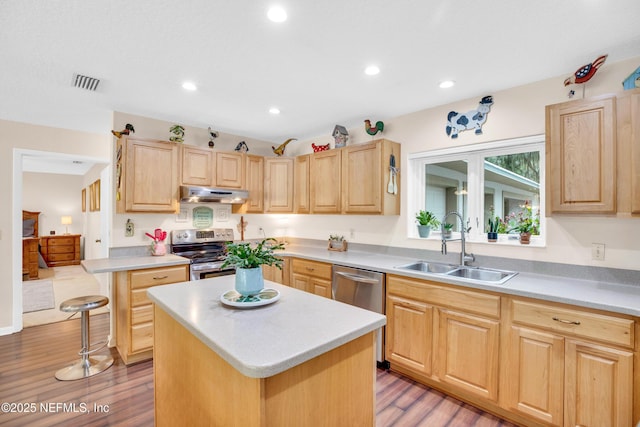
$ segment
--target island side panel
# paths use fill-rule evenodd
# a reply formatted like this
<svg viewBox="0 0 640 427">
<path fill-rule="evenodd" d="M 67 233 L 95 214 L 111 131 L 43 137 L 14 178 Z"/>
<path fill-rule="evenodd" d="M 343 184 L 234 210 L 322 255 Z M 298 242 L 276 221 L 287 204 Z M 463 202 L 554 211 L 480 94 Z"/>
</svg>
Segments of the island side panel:
<svg viewBox="0 0 640 427">
<path fill-rule="evenodd" d="M 348 420 L 346 425 L 361 426 L 375 426 L 375 333 L 371 332 L 344 345 L 270 378 L 254 378 L 246 377 L 230 365 L 164 311 L 156 305 L 154 309 L 155 319 L 154 368 L 155 418 L 156 426 L 190 425 L 251 426 L 294 426 L 340 425 Z"/>
</svg>

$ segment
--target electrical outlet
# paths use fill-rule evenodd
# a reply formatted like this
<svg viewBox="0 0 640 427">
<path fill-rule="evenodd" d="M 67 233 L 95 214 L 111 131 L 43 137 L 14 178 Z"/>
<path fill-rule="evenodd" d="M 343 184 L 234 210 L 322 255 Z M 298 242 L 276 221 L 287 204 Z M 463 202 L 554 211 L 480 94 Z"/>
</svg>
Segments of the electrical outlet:
<svg viewBox="0 0 640 427">
<path fill-rule="evenodd" d="M 605 257 L 605 244 L 601 243 L 592 243 L 592 260 L 604 261 Z"/>
<path fill-rule="evenodd" d="M 353 229 L 350 229 L 350 239 L 355 239 L 355 229 L 351 228 Z"/>
</svg>

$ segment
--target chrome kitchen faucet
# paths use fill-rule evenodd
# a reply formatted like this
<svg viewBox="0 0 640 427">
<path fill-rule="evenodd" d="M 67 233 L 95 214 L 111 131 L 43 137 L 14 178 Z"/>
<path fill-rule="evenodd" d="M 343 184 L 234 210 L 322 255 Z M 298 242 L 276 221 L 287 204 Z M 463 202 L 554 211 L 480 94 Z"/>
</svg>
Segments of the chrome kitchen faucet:
<svg viewBox="0 0 640 427">
<path fill-rule="evenodd" d="M 451 211 L 446 214 L 443 218 L 441 222 L 441 229 L 442 243 L 441 250 L 442 254 L 447 254 L 447 246 L 445 237 L 444 224 L 446 223 L 446 219 L 451 215 L 455 215 L 459 218 L 460 222 L 460 232 L 461 238 L 459 239 L 461 242 L 460 265 L 463 266 L 475 261 L 475 256 L 472 254 L 467 254 L 465 247 L 465 232 L 468 232 L 471 228 L 465 229 L 464 221 L 462 217 L 459 213 L 455 211 Z M 458 240 L 457 238 L 452 240 Z"/>
</svg>

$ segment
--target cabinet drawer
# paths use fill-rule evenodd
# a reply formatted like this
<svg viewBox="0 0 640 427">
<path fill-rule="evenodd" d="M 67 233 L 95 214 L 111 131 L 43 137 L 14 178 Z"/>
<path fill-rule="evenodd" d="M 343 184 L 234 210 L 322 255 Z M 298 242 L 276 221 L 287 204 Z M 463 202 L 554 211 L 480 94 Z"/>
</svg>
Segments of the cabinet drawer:
<svg viewBox="0 0 640 427">
<path fill-rule="evenodd" d="M 74 250 L 74 246 L 72 245 L 60 245 L 56 246 L 50 246 L 48 249 L 48 254 L 64 254 L 69 253 L 73 254 Z"/>
<path fill-rule="evenodd" d="M 500 296 L 454 287 L 447 287 L 430 281 L 387 275 L 387 293 L 391 293 L 408 298 L 420 300 L 435 305 L 452 308 L 458 310 L 490 316 L 496 318 L 500 317 Z"/>
<path fill-rule="evenodd" d="M 568 308 L 517 300 L 512 300 L 512 322 L 544 328 L 563 333 L 606 342 L 632 348 L 634 344 L 634 320 L 593 313 L 576 309 Z"/>
<path fill-rule="evenodd" d="M 49 254 L 46 259 L 50 262 L 69 261 L 71 261 L 75 259 L 75 254 L 73 253 L 60 253 L 56 254 Z"/>
<path fill-rule="evenodd" d="M 51 247 L 62 246 L 69 246 L 73 247 L 73 246 L 75 242 L 75 238 L 73 237 L 58 237 L 54 239 L 48 239 L 48 245 L 51 249 Z"/>
<path fill-rule="evenodd" d="M 171 283 L 180 282 L 188 280 L 187 271 L 188 266 L 175 266 L 169 267 L 130 271 L 130 278 L 131 288 L 134 289 L 157 285 L 167 284 Z"/>
<path fill-rule="evenodd" d="M 332 278 L 332 268 L 331 264 L 323 263 L 309 260 L 299 259 L 293 259 L 292 263 L 293 265 L 293 272 L 299 274 L 321 278 L 329 280 L 333 279 Z"/>
<path fill-rule="evenodd" d="M 150 305 L 146 305 L 137 307 L 133 307 L 131 311 L 131 325 L 137 325 L 153 321 L 153 305 L 149 304 Z"/>
<path fill-rule="evenodd" d="M 153 323 L 149 322 L 144 324 L 136 325 L 131 326 L 131 352 L 136 352 L 138 351 L 151 349 L 153 346 Z"/>
<path fill-rule="evenodd" d="M 147 297 L 147 291 L 148 287 L 137 289 L 131 291 L 131 306 L 134 307 L 151 304 L 151 300 Z"/>
</svg>

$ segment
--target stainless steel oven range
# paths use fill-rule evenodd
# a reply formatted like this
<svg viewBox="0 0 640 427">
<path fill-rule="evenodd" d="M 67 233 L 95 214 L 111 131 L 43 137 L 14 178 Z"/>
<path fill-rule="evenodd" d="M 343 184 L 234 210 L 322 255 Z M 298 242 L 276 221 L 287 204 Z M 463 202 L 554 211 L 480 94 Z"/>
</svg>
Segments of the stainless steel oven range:
<svg viewBox="0 0 640 427">
<path fill-rule="evenodd" d="M 214 228 L 216 229 L 198 229 L 176 230 L 171 231 L 171 253 L 190 259 L 190 280 L 199 280 L 219 276 L 235 274 L 235 270 L 232 266 L 222 269 L 222 265 L 226 258 L 226 242 L 234 241 L 234 233 L 232 229 Z"/>
</svg>

